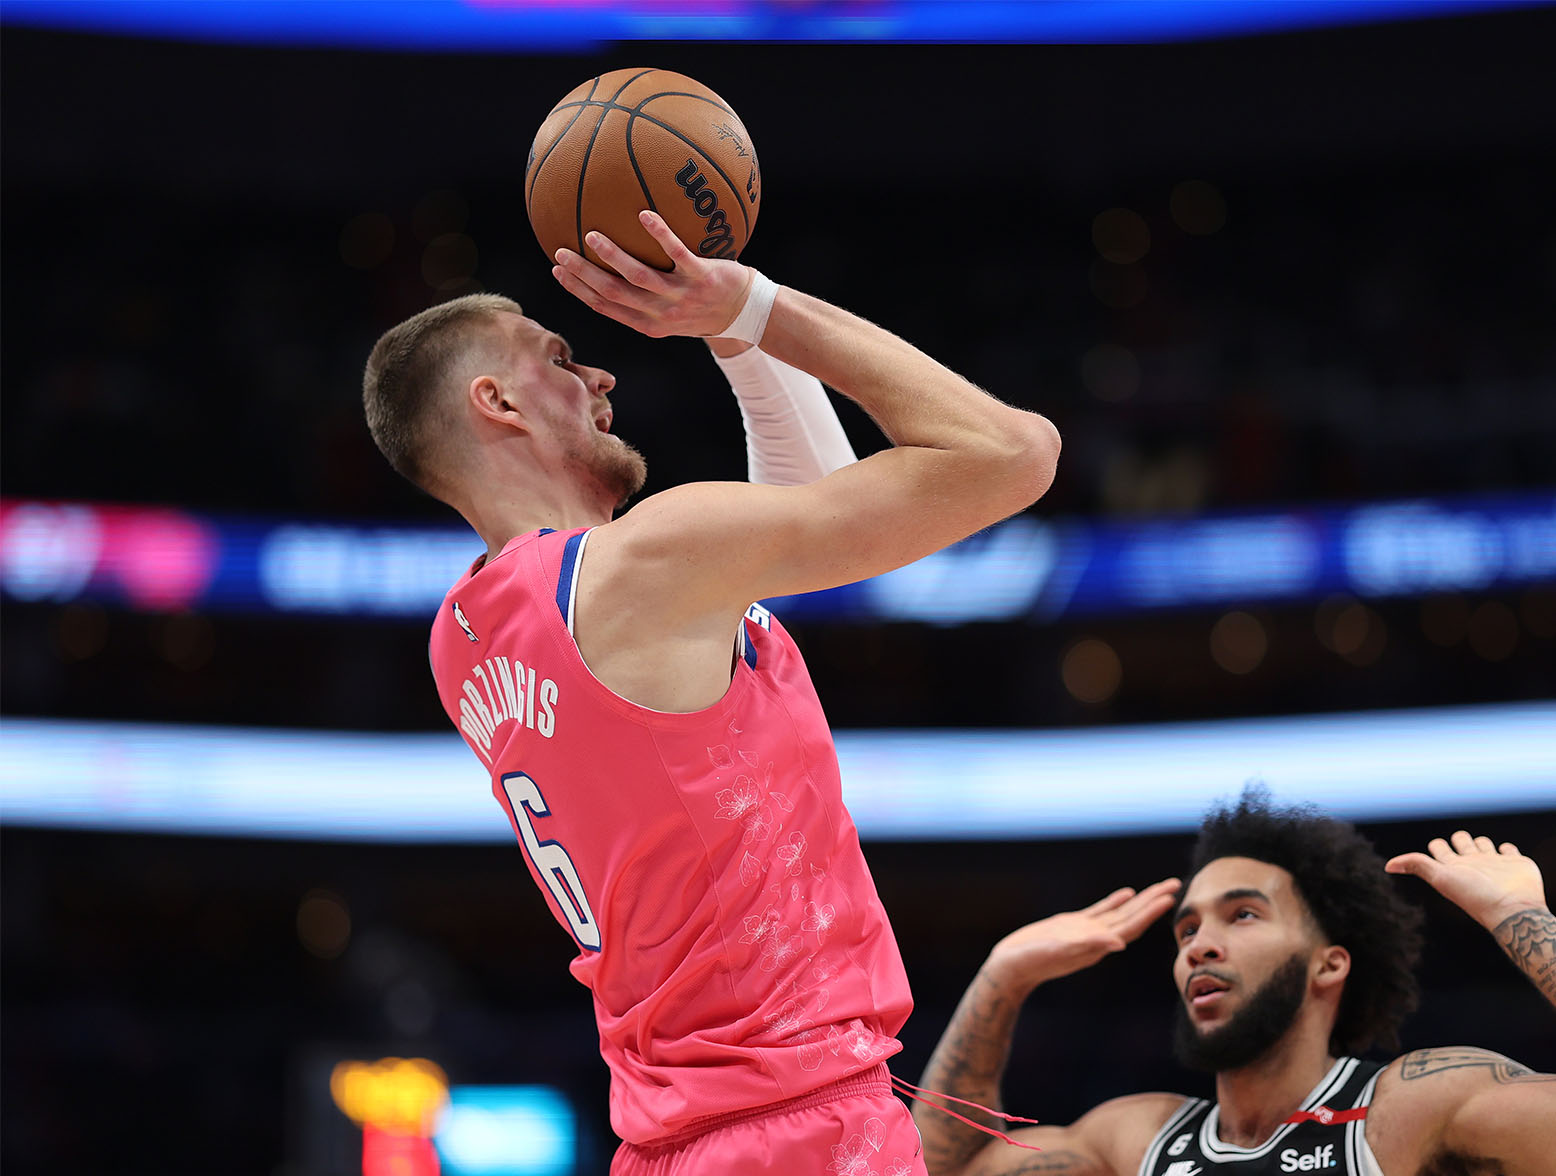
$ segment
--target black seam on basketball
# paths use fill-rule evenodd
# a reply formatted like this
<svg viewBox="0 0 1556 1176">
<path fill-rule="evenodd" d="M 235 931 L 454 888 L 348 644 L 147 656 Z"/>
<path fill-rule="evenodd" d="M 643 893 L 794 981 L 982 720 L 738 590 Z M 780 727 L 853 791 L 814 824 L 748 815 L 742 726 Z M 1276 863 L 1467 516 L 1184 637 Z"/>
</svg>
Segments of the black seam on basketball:
<svg viewBox="0 0 1556 1176">
<path fill-rule="evenodd" d="M 684 97 L 706 102 L 716 107 L 725 113 L 738 120 L 739 116 L 730 108 L 715 100 L 695 93 L 676 91 L 665 91 L 649 95 L 641 100 L 635 109 L 639 110 L 650 101 L 663 97 Z"/>
<path fill-rule="evenodd" d="M 576 232 L 576 250 L 581 257 L 585 256 L 582 226 L 582 199 L 587 167 L 599 131 L 610 111 L 605 109 L 601 115 L 592 133 L 581 164 L 577 184 L 575 212 Z"/>
<path fill-rule="evenodd" d="M 637 118 L 643 118 L 676 137 L 702 157 L 726 184 L 742 214 L 745 235 L 748 240 L 752 229 L 746 203 L 741 197 L 741 189 L 715 160 L 698 144 L 664 121 L 641 111 L 642 106 L 656 97 L 669 96 L 693 97 L 706 102 L 739 120 L 733 111 L 719 103 L 698 95 L 672 91 L 659 92 L 646 96 L 634 107 L 628 107 L 614 100 L 632 82 L 656 70 L 651 68 L 640 72 L 621 86 L 610 99 L 596 99 L 591 95 L 574 103 L 560 104 L 552 111 L 574 105 L 581 107 L 598 106 L 603 110 L 591 137 L 579 174 L 576 215 L 579 253 L 583 253 L 581 210 L 584 175 L 596 136 L 605 118 L 611 111 L 619 110 L 628 115 L 629 121 L 626 136 L 629 158 L 653 210 L 658 212 L 631 150 L 631 124 Z"/>
<path fill-rule="evenodd" d="M 636 158 L 632 143 L 633 115 L 629 114 L 629 119 L 624 136 L 626 149 L 629 160 L 651 211 L 659 212 Z"/>
<path fill-rule="evenodd" d="M 745 207 L 745 202 L 741 197 L 741 188 L 735 184 L 721 166 L 707 154 L 701 146 L 673 127 L 657 119 L 651 115 L 638 112 L 629 112 L 629 118 L 643 118 L 678 138 L 706 161 L 719 175 L 727 185 L 737 207 L 740 208 L 745 226 L 745 236 L 749 240 L 750 230 L 750 218 Z"/>
<path fill-rule="evenodd" d="M 577 104 L 579 108 L 578 112 L 546 150 L 545 154 L 537 161 L 529 179 L 525 198 L 527 215 L 531 215 L 533 189 L 541 169 L 550 155 L 566 136 L 582 115 L 584 107 L 588 104 L 587 99 L 592 97 L 598 85 L 599 77 L 592 79 L 590 91 L 585 100 Z"/>
<path fill-rule="evenodd" d="M 651 67 L 641 71 L 625 81 L 609 99 L 613 104 L 623 91 L 640 78 L 650 73 L 658 72 L 656 68 Z"/>
</svg>

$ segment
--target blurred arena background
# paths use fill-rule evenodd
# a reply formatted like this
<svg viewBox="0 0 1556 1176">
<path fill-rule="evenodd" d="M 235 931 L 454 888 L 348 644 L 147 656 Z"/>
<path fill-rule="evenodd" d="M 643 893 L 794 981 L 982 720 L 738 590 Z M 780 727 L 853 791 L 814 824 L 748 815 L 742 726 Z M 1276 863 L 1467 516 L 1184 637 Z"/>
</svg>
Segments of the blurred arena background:
<svg viewBox="0 0 1556 1176">
<path fill-rule="evenodd" d="M 777 605 L 800 639 L 837 732 L 848 794 L 918 998 L 895 1070 L 915 1080 L 964 985 L 996 938 L 1023 922 L 1180 870 L 1198 812 L 1251 779 L 1361 821 L 1388 854 L 1461 824 L 1518 841 L 1556 879 L 1556 116 L 1550 7 L 1515 3 L 1024 4 L 756 3 L 52 4 L 7 0 L 0 54 L 3 161 L 3 434 L 0 438 L 0 902 L 3 908 L 0 1152 L 9 1171 L 260 1174 L 603 1173 L 612 1144 L 590 1006 L 476 762 L 446 729 L 425 663 L 428 616 L 479 543 L 381 461 L 360 419 L 359 368 L 379 331 L 429 303 L 479 288 L 507 292 L 618 376 L 616 428 L 648 454 L 651 484 L 744 476 L 738 413 L 699 342 L 643 340 L 579 308 L 551 282 L 522 212 L 521 169 L 537 122 L 573 84 L 608 69 L 649 63 L 695 75 L 731 100 L 751 131 L 764 166 L 764 211 L 746 260 L 894 329 L 1004 398 L 1049 414 L 1066 438 L 1059 482 L 1033 512 L 894 578 Z M 1204 1087 L 1169 1060 L 1168 936 L 1158 928 L 1124 956 L 1037 994 L 1005 1086 L 1010 1109 L 1059 1122 L 1129 1089 Z M 1556 1020 L 1482 932 L 1407 879 L 1429 916 L 1423 1005 L 1405 1045 L 1475 1043 L 1556 1069 Z M 452 1087 L 434 1155 L 391 1147 L 397 1116 Z M 881 444 L 866 419 L 842 406 L 857 449 Z"/>
</svg>

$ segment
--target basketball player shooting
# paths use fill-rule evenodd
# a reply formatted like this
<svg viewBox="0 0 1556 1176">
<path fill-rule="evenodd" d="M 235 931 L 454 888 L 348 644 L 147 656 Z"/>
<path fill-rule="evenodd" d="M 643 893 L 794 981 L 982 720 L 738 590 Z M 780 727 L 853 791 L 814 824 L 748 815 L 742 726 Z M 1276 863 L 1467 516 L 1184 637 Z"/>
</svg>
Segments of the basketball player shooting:
<svg viewBox="0 0 1556 1176">
<path fill-rule="evenodd" d="M 1556 929 L 1537 866 L 1514 847 L 1461 831 L 1385 863 L 1354 828 L 1303 808 L 1275 809 L 1255 790 L 1234 807 L 1211 813 L 1202 828 L 1186 888 L 1169 878 L 1138 892 L 1122 889 L 1084 910 L 1052 916 L 1010 934 L 995 947 L 963 998 L 924 1075 L 925 1086 L 995 1108 L 1019 1009 L 1036 988 L 1121 950 L 1170 909 L 1177 950 L 1172 977 L 1181 997 L 1174 1043 L 1180 1062 L 1215 1075 L 1215 1101 L 1158 1093 L 1129 1095 L 1102 1103 L 1071 1125 L 1020 1129 L 1010 1139 L 1041 1151 L 1023 1150 L 937 1112 L 917 1112 L 932 1176 L 1010 1176 L 1045 1173 L 1079 1176 L 1257 1176 L 1309 1172 L 1330 1176 L 1545 1176 L 1556 1170 L 1556 1076 L 1536 1074 L 1499 1054 L 1469 1046 L 1415 1050 L 1386 1064 L 1350 1057 L 1374 1046 L 1398 1048 L 1397 1027 L 1415 1005 L 1420 913 L 1397 897 L 1384 871 L 1417 875 L 1483 925 L 1546 997 L 1556 1004 Z"/>
<path fill-rule="evenodd" d="M 785 470 L 801 485 L 691 484 L 671 488 L 612 518 L 645 481 L 644 459 L 611 430 L 613 376 L 574 357 L 565 341 L 504 298 L 479 294 L 434 307 L 389 330 L 373 349 L 364 378 L 365 409 L 375 440 L 397 470 L 465 516 L 487 549 L 451 590 L 432 628 L 431 660 L 444 708 L 486 768 L 551 911 L 578 944 L 571 970 L 591 991 L 611 1083 L 611 1125 L 622 1139 L 613 1174 L 756 1173 L 899 1176 L 924 1172 L 919 1138 L 884 1066 L 912 1004 L 902 962 L 842 798 L 833 741 L 804 664 L 781 623 L 753 601 L 839 585 L 897 568 L 1025 508 L 1053 480 L 1059 437 L 1045 418 L 1004 405 L 890 333 L 729 260 L 698 257 L 652 212 L 640 223 L 676 264 L 673 273 L 648 268 L 596 233 L 586 243 L 616 274 L 563 249 L 553 275 L 587 306 L 646 335 L 715 338 L 734 379 L 764 384 L 768 410 L 746 413 L 752 471 Z M 812 439 L 839 428 L 813 376 L 853 399 L 875 419 L 894 445 L 861 461 Z"/>
</svg>

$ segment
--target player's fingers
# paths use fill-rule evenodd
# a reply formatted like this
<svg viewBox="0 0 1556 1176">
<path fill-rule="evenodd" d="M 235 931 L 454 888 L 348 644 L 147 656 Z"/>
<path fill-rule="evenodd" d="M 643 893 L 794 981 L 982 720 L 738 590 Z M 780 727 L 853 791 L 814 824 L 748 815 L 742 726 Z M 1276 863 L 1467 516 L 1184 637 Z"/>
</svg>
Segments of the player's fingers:
<svg viewBox="0 0 1556 1176">
<path fill-rule="evenodd" d="M 1496 851 L 1495 845 L 1488 836 L 1478 835 L 1473 838 L 1474 846 L 1482 853 L 1494 854 Z"/>
<path fill-rule="evenodd" d="M 1411 852 L 1394 857 L 1385 863 L 1385 871 L 1394 874 L 1408 874 L 1420 877 L 1429 881 L 1431 876 L 1439 867 L 1438 862 L 1425 854 L 1417 852 Z M 1434 839 L 1434 843 L 1440 843 L 1442 839 Z M 1447 845 L 1443 842 L 1445 851 Z"/>
<path fill-rule="evenodd" d="M 1121 887 L 1085 909 L 1080 913 L 1091 916 L 1099 915 L 1114 909 L 1121 905 L 1136 893 L 1132 887 Z"/>
<path fill-rule="evenodd" d="M 1439 837 L 1429 840 L 1427 848 L 1428 852 L 1439 861 L 1447 861 L 1452 859 L 1455 855 L 1453 850 L 1444 838 Z"/>
<path fill-rule="evenodd" d="M 636 287 L 658 294 L 668 293 L 669 286 L 663 274 L 629 254 L 608 237 L 596 231 L 591 231 L 586 237 L 587 244 L 624 279 Z"/>
<path fill-rule="evenodd" d="M 643 298 L 648 296 L 646 292 L 570 250 L 560 249 L 556 256 L 557 265 L 580 282 L 586 285 L 608 300 L 638 309 Z"/>
<path fill-rule="evenodd" d="M 1520 852 L 1514 843 L 1508 842 L 1503 842 L 1500 847 L 1500 852 L 1505 855 L 1516 856 L 1521 856 Z"/>
<path fill-rule="evenodd" d="M 666 252 L 678 270 L 690 263 L 698 262 L 702 260 L 687 247 L 664 220 L 655 212 L 645 210 L 639 213 L 640 222 Z"/>
<path fill-rule="evenodd" d="M 1131 903 L 1122 917 L 1114 926 L 1114 930 L 1126 940 L 1131 942 L 1140 936 L 1149 926 L 1172 908 L 1175 901 L 1175 894 L 1169 890 L 1157 894 L 1140 904 Z"/>
<path fill-rule="evenodd" d="M 610 300 L 564 267 L 558 265 L 553 267 L 552 274 L 563 287 L 595 311 L 642 333 L 653 336 L 660 332 L 654 320 L 634 309 Z"/>
<path fill-rule="evenodd" d="M 1174 897 L 1181 884 L 1176 878 L 1162 879 L 1141 890 L 1137 893 L 1131 891 L 1131 897 L 1119 904 L 1113 916 L 1115 921 L 1121 917 L 1127 917 L 1140 908 L 1156 905 L 1160 900 Z"/>
</svg>

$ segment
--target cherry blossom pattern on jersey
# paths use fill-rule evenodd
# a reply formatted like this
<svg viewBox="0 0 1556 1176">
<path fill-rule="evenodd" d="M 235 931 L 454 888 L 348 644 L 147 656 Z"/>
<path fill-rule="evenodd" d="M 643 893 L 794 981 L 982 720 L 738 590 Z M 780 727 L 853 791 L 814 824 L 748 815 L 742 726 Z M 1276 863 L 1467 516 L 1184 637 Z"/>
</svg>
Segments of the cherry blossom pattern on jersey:
<svg viewBox="0 0 1556 1176">
<path fill-rule="evenodd" d="M 773 1036 L 797 1045 L 799 1065 L 806 1071 L 818 1070 L 828 1053 L 837 1058 L 846 1052 L 863 1065 L 889 1052 L 878 1036 L 856 1018 L 845 1025 L 828 1025 L 824 1033 L 816 1024 L 830 999 L 825 983 L 838 974 L 838 961 L 821 954 L 838 914 L 835 904 L 808 899 L 801 881 L 820 887 L 826 883 L 827 871 L 805 858 L 810 847 L 804 834 L 796 829 L 783 836 L 784 820 L 795 808 L 786 795 L 771 788 L 773 764 L 748 751 L 723 744 L 706 748 L 709 759 L 722 781 L 729 772 L 730 785 L 715 792 L 714 819 L 733 822 L 742 828 L 741 885 L 749 887 L 764 879 L 778 879 L 768 888 L 773 898 L 760 914 L 744 916 L 739 943 L 756 946 L 756 965 L 766 973 L 785 971 L 810 947 L 816 952 L 806 960 L 810 974 L 801 981 L 791 974 L 782 978 L 778 995 L 785 998 L 778 1011 L 763 1018 Z M 885 1176 L 870 1168 L 871 1176 Z"/>
<path fill-rule="evenodd" d="M 873 1165 L 882 1159 L 879 1154 L 884 1146 L 886 1134 L 884 1123 L 878 1118 L 872 1117 L 865 1122 L 863 1133 L 856 1132 L 848 1136 L 843 1143 L 831 1146 L 832 1159 L 825 1171 L 831 1176 L 907 1176 L 913 1170 L 910 1161 L 897 1157 L 890 1158 L 880 1170 Z"/>
</svg>

